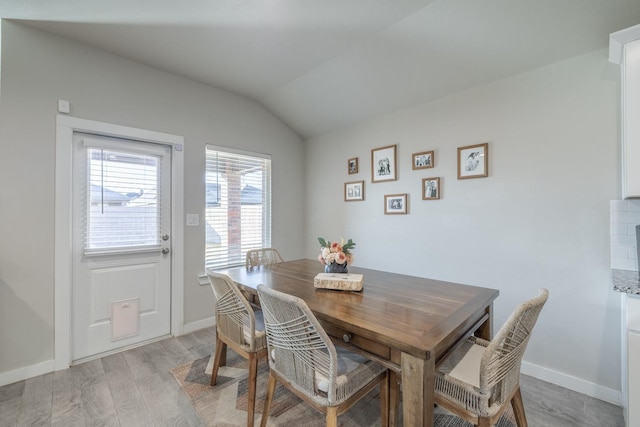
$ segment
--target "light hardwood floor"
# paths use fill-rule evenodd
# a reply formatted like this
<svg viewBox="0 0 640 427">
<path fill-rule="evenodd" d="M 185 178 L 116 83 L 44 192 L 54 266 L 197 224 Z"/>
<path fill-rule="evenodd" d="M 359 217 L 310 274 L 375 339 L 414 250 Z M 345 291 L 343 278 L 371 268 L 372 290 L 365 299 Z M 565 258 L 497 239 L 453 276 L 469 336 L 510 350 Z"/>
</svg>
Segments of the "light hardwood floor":
<svg viewBox="0 0 640 427">
<path fill-rule="evenodd" d="M 9 385 L 0 388 L 0 426 L 204 426 L 201 420 L 169 371 L 178 365 L 210 355 L 215 341 L 215 333 L 213 327 L 178 337 L 165 340 L 82 364 L 63 371 L 44 375 Z M 620 407 L 523 375 L 521 383 L 523 398 L 530 427 L 624 427 L 622 412 Z"/>
</svg>

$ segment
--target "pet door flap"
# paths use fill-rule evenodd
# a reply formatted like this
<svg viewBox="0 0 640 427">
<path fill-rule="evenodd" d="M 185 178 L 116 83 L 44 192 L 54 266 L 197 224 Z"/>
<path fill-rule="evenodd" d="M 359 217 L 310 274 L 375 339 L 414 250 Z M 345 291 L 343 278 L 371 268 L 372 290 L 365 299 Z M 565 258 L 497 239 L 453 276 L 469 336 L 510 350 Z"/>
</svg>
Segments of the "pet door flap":
<svg viewBox="0 0 640 427">
<path fill-rule="evenodd" d="M 111 318 L 112 332 L 111 340 L 113 341 L 122 339 L 133 336 L 138 335 L 139 331 L 139 298 L 133 298 L 131 299 L 116 301 L 112 301 L 112 314 Z"/>
</svg>

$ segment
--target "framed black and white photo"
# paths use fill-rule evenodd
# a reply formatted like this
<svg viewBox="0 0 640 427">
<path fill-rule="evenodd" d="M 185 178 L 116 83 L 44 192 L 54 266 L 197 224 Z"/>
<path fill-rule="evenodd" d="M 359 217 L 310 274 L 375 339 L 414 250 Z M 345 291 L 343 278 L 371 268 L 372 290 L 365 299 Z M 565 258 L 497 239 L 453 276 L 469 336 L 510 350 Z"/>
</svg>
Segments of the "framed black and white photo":
<svg viewBox="0 0 640 427">
<path fill-rule="evenodd" d="M 348 174 L 354 174 L 358 173 L 358 159 L 357 157 L 355 158 L 348 159 Z"/>
<path fill-rule="evenodd" d="M 424 178 L 422 181 L 422 200 L 433 200 L 440 199 L 440 177 L 433 177 L 431 178 Z"/>
<path fill-rule="evenodd" d="M 371 150 L 371 157 L 372 165 L 371 163 L 372 183 L 397 180 L 396 148 L 396 145 L 392 145 Z"/>
<path fill-rule="evenodd" d="M 486 177 L 488 176 L 488 143 L 482 143 L 458 148 L 458 179 Z"/>
<path fill-rule="evenodd" d="M 412 169 L 414 170 L 430 168 L 434 168 L 434 151 L 428 151 L 424 152 L 416 153 L 412 154 Z"/>
<path fill-rule="evenodd" d="M 407 214 L 408 211 L 407 206 L 407 193 L 401 194 L 385 195 L 384 198 L 385 208 L 384 214 Z"/>
<path fill-rule="evenodd" d="M 364 200 L 364 181 L 356 181 L 352 182 L 345 182 L 344 187 L 344 201 L 360 201 Z"/>
</svg>

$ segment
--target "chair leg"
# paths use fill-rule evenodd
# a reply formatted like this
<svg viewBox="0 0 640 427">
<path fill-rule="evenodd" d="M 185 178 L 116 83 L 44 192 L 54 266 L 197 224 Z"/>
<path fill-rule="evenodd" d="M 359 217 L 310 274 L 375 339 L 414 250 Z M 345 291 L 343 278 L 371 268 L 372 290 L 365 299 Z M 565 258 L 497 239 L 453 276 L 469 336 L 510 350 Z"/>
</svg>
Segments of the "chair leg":
<svg viewBox="0 0 640 427">
<path fill-rule="evenodd" d="M 220 362 L 219 366 L 226 366 L 227 354 L 227 344 L 221 341 L 222 347 L 223 345 L 223 350 L 220 357 Z"/>
<path fill-rule="evenodd" d="M 337 427 L 337 407 L 333 406 L 334 407 L 327 407 L 326 410 L 327 410 L 326 417 L 326 427 Z"/>
<path fill-rule="evenodd" d="M 270 408 L 272 401 L 276 385 L 276 379 L 270 372 L 269 376 L 269 380 L 268 387 L 262 414 L 261 423 L 260 427 L 266 427 L 267 421 L 269 416 Z"/>
<path fill-rule="evenodd" d="M 521 391 L 519 386 L 511 401 L 512 408 L 515 416 L 516 424 L 519 427 L 528 427 L 528 424 L 526 418 L 524 406 L 522 398 Z"/>
<path fill-rule="evenodd" d="M 249 357 L 248 398 L 248 416 L 247 427 L 253 427 L 254 421 L 256 394 L 257 372 L 258 362 L 257 353 L 250 353 Z"/>
<path fill-rule="evenodd" d="M 491 427 L 490 417 L 479 417 L 478 420 L 478 427 Z"/>
<path fill-rule="evenodd" d="M 218 370 L 220 366 L 224 366 L 226 363 L 226 344 L 220 340 L 221 339 L 216 338 L 216 346 L 214 356 L 214 361 L 211 378 L 211 382 L 210 383 L 212 386 L 216 384 Z"/>
</svg>

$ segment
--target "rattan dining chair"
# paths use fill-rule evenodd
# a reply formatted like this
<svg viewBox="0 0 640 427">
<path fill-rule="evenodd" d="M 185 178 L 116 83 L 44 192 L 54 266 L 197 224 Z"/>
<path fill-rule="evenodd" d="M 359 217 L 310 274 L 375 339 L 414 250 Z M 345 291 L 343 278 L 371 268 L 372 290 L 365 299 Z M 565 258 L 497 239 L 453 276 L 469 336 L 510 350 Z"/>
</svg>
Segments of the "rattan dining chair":
<svg viewBox="0 0 640 427">
<path fill-rule="evenodd" d="M 283 262 L 283 259 L 277 250 L 273 248 L 263 248 L 261 249 L 256 249 L 247 251 L 246 258 L 246 267 L 249 268 L 258 266 L 263 265 L 271 265 Z"/>
<path fill-rule="evenodd" d="M 237 286 L 228 276 L 210 271 L 208 275 L 216 300 L 215 308 L 216 314 L 216 343 L 211 381 L 212 386 L 216 384 L 219 367 L 226 364 L 227 345 L 249 362 L 248 408 L 247 427 L 253 427 L 254 421 L 258 360 L 267 356 L 266 335 L 261 311 L 255 311 L 240 291 Z"/>
<path fill-rule="evenodd" d="M 302 299 L 259 285 L 257 289 L 264 314 L 268 349 L 268 358 L 270 370 L 268 389 L 260 427 L 266 426 L 277 381 L 279 382 L 312 407 L 325 414 L 327 427 L 337 427 L 337 417 L 380 384 L 381 421 L 383 426 L 388 426 L 389 404 L 388 372 L 385 367 L 340 347 L 336 348 L 314 315 Z"/>
<path fill-rule="evenodd" d="M 527 427 L 527 422 L 519 382 L 521 362 L 534 326 L 543 307 L 548 298 L 548 290 L 542 288 L 537 296 L 521 304 L 516 308 L 497 334 L 490 342 L 476 337 L 471 337 L 441 363 L 436 373 L 435 384 L 435 403 L 450 411 L 474 425 L 481 427 L 488 427 L 496 423 L 511 403 L 516 422 L 518 427 Z"/>
</svg>

